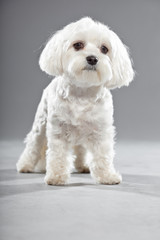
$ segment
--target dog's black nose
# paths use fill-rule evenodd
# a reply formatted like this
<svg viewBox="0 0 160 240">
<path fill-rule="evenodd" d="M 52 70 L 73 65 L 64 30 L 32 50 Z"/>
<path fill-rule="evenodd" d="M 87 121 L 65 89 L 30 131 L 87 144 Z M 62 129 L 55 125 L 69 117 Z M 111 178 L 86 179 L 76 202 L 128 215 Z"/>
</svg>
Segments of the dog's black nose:
<svg viewBox="0 0 160 240">
<path fill-rule="evenodd" d="M 86 57 L 86 59 L 88 63 L 88 64 L 92 65 L 96 65 L 98 61 L 98 59 L 94 56 L 90 56 Z"/>
</svg>

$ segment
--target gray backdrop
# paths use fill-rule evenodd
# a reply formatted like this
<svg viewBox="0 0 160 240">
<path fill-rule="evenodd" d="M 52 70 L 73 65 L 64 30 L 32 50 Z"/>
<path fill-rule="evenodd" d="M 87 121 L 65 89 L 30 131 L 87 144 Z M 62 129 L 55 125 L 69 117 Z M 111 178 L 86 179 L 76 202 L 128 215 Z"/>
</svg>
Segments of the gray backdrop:
<svg viewBox="0 0 160 240">
<path fill-rule="evenodd" d="M 1 70 L 0 101 L 1 108 L 0 115 L 0 139 L 22 139 L 30 129 L 33 121 L 36 108 L 41 96 L 42 89 L 51 81 L 45 74 L 41 72 L 38 66 L 38 60 L 43 44 L 52 33 L 67 24 L 84 16 L 89 16 L 103 22 L 111 27 L 131 49 L 131 54 L 134 61 L 134 67 L 137 73 L 135 81 L 127 88 L 119 89 L 112 91 L 114 100 L 115 112 L 114 116 L 118 134 L 117 133 L 118 140 L 125 140 L 129 139 L 140 140 L 158 140 L 160 131 L 159 125 L 160 121 L 160 113 L 159 109 L 160 99 L 159 93 L 160 81 L 159 76 L 160 60 L 160 0 L 73 0 L 34 0 L 30 1 L 22 0 L 1 0 L 0 5 L 1 38 L 0 51 L 1 59 L 0 66 Z"/>
</svg>

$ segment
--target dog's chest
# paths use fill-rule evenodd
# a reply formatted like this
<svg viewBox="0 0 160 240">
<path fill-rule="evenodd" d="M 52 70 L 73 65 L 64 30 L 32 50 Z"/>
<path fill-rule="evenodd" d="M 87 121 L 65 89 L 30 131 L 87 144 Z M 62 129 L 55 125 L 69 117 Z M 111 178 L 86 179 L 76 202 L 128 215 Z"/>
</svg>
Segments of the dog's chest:
<svg viewBox="0 0 160 240">
<path fill-rule="evenodd" d="M 94 104 L 90 102 L 85 102 L 73 101 L 75 102 L 66 103 L 62 108 L 62 117 L 64 121 L 65 122 L 74 126 L 80 126 L 82 127 L 88 123 L 89 124 L 92 122 L 96 123 L 96 121 L 100 120 L 100 115 L 103 115 L 104 110 L 102 105 L 100 104 Z"/>
<path fill-rule="evenodd" d="M 103 104 L 99 103 L 85 102 L 73 101 L 75 102 L 66 102 L 62 105 L 60 107 L 58 112 L 57 113 L 58 118 L 60 122 L 61 133 L 62 137 L 64 137 L 69 141 L 75 144 L 79 144 L 86 140 L 87 139 L 96 139 L 103 135 L 103 128 L 105 127 L 106 123 L 106 118 Z"/>
</svg>

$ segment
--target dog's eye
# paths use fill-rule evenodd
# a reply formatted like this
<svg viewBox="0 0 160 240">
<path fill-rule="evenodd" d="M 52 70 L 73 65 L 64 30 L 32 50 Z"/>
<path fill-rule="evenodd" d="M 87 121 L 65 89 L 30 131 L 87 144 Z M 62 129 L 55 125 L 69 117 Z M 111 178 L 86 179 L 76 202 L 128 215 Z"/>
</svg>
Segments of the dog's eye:
<svg viewBox="0 0 160 240">
<path fill-rule="evenodd" d="M 107 47 L 103 45 L 101 47 L 101 51 L 103 54 L 107 54 L 108 50 L 109 51 Z"/>
<path fill-rule="evenodd" d="M 78 42 L 74 44 L 73 45 L 74 49 L 78 51 L 79 50 L 84 48 L 84 43 L 82 42 Z"/>
</svg>

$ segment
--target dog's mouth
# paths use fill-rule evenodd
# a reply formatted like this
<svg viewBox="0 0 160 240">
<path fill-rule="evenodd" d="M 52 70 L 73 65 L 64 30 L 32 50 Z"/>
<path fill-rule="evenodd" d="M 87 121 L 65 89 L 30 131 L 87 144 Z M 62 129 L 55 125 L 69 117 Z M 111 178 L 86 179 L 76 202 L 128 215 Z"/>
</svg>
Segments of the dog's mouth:
<svg viewBox="0 0 160 240">
<path fill-rule="evenodd" d="M 90 71 L 96 71 L 96 69 L 97 71 L 96 66 L 86 65 L 88 66 L 86 66 L 81 70 Z"/>
</svg>

